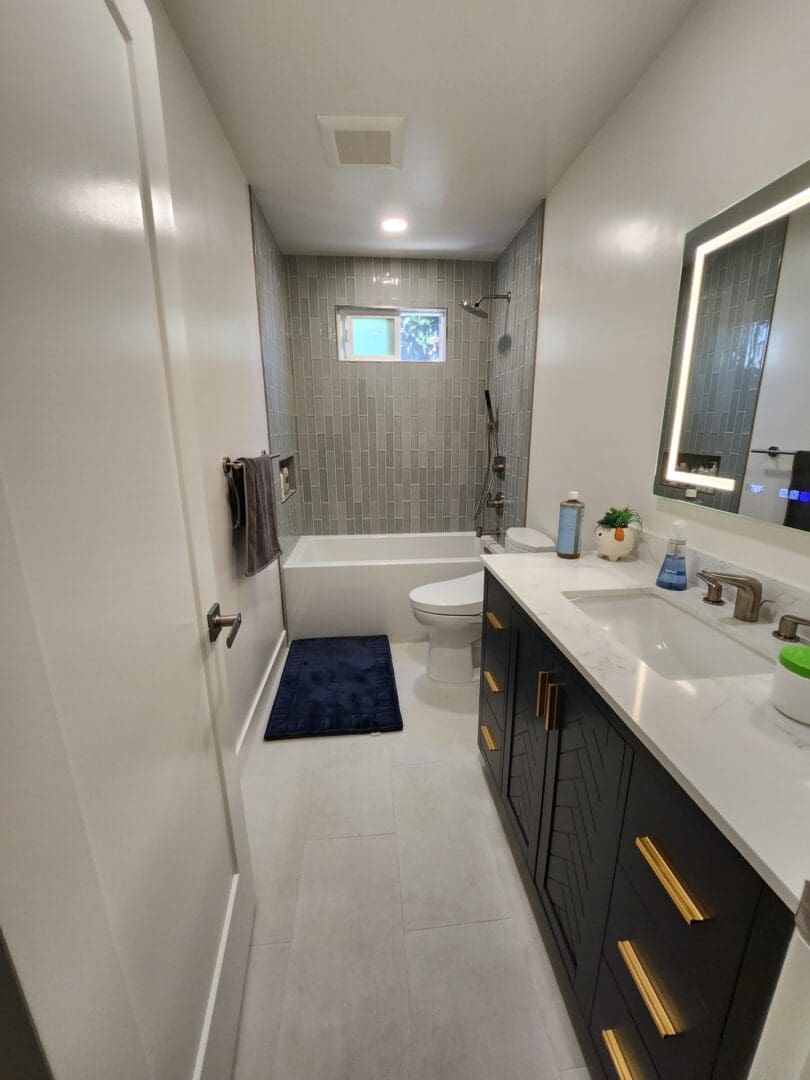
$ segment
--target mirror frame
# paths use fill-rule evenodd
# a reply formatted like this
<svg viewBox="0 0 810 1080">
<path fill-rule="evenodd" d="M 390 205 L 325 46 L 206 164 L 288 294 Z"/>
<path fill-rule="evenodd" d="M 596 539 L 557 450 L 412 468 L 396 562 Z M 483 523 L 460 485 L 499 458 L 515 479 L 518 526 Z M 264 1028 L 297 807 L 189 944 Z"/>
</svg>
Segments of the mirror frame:
<svg viewBox="0 0 810 1080">
<path fill-rule="evenodd" d="M 727 477 L 681 472 L 676 466 L 686 408 L 704 268 L 707 256 L 757 230 L 810 204 L 810 160 L 787 174 L 692 230 L 686 235 L 669 377 L 663 417 L 661 439 L 655 473 L 654 494 L 667 498 L 677 498 L 671 489 L 675 486 L 684 491 L 690 488 L 710 489 L 719 492 L 735 491 L 735 479 Z M 668 451 L 667 465 L 664 471 L 664 456 Z"/>
</svg>

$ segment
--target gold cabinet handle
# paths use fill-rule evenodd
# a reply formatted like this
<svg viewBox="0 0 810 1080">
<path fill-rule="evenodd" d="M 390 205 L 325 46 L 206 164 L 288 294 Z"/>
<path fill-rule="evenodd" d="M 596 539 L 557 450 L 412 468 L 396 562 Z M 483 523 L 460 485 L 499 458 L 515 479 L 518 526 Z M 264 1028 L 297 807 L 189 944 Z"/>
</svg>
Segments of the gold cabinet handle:
<svg viewBox="0 0 810 1080">
<path fill-rule="evenodd" d="M 615 1070 L 619 1080 L 636 1080 L 622 1049 L 616 1033 L 613 1029 L 606 1029 L 601 1031 L 601 1035 L 607 1051 Z"/>
<path fill-rule="evenodd" d="M 486 611 L 486 617 L 493 630 L 499 631 L 504 629 L 504 625 L 497 615 L 491 611 Z"/>
<path fill-rule="evenodd" d="M 663 1039 L 679 1034 L 638 955 L 632 943 L 627 940 L 621 940 L 617 942 L 618 950 L 641 997 L 659 1034 Z"/>
<path fill-rule="evenodd" d="M 538 671 L 536 701 L 536 708 L 535 710 L 537 719 L 542 719 L 544 702 L 546 697 L 548 684 L 551 672 L 547 671 Z"/>
<path fill-rule="evenodd" d="M 490 690 L 494 694 L 501 693 L 502 688 L 492 673 L 485 669 L 483 673 Z"/>
<path fill-rule="evenodd" d="M 490 728 L 486 725 L 481 725 L 481 732 L 488 751 L 494 751 L 498 750 L 498 746 L 493 736 Z"/>
<path fill-rule="evenodd" d="M 701 909 L 664 858 L 652 839 L 648 836 L 635 837 L 635 845 L 681 915 L 688 924 L 705 921 L 708 917 Z"/>
<path fill-rule="evenodd" d="M 551 732 L 557 730 L 558 724 L 558 709 L 560 684 L 549 682 L 546 690 L 545 711 L 545 728 L 546 732 Z"/>
</svg>

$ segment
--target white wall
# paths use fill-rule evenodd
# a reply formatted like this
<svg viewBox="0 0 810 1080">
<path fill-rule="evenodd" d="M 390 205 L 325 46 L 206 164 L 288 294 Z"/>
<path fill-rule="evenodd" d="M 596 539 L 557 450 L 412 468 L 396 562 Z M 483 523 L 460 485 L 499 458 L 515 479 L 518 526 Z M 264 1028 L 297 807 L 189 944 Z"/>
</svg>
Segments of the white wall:
<svg viewBox="0 0 810 1080">
<path fill-rule="evenodd" d="M 810 570 L 810 535 L 653 497 L 652 487 L 674 325 L 684 233 L 810 157 L 810 129 L 808 125 L 810 6 L 803 0 L 708 0 L 695 9 L 650 69 L 547 197 L 538 352 L 529 479 L 528 524 L 555 535 L 559 500 L 578 487 L 587 506 L 586 525 L 590 535 L 597 516 L 611 504 L 636 506 L 653 532 L 666 534 L 672 517 L 687 518 L 691 545 L 790 581 L 806 584 Z"/>
<path fill-rule="evenodd" d="M 221 457 L 251 455 L 269 447 L 261 357 L 248 188 L 227 141 L 162 8 L 153 0 L 149 5 L 154 21 L 168 148 L 186 326 L 207 507 L 217 585 L 217 599 L 224 613 L 242 611 L 243 625 L 232 650 L 225 652 L 235 739 L 247 720 L 284 626 L 278 563 L 250 579 L 239 575 L 232 545 L 232 534 Z"/>
</svg>

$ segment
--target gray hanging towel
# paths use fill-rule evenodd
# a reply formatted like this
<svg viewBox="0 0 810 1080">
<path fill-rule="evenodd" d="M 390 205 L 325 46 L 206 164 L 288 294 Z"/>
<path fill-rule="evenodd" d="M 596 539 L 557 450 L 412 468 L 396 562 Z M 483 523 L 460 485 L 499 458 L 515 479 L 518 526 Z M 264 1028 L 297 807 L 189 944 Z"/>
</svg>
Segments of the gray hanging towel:
<svg viewBox="0 0 810 1080">
<path fill-rule="evenodd" d="M 277 559 L 281 552 L 277 533 L 272 468 L 272 460 L 268 454 L 252 458 L 240 457 L 242 488 L 241 524 L 245 540 L 246 569 L 245 576 L 254 576 Z"/>
<path fill-rule="evenodd" d="M 810 532 L 810 451 L 806 450 L 795 452 L 789 490 L 798 492 L 798 498 L 788 501 L 783 524 Z"/>
</svg>

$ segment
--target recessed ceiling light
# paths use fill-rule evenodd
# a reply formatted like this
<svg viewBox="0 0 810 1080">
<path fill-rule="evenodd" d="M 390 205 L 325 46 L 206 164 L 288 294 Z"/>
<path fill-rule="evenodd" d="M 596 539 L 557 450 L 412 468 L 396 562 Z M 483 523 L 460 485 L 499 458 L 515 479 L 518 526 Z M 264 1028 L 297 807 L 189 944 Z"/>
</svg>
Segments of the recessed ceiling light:
<svg viewBox="0 0 810 1080">
<path fill-rule="evenodd" d="M 384 219 L 381 223 L 381 227 L 383 231 L 390 233 L 400 233 L 405 231 L 408 227 L 408 223 L 405 219 L 398 217 Z"/>
</svg>

